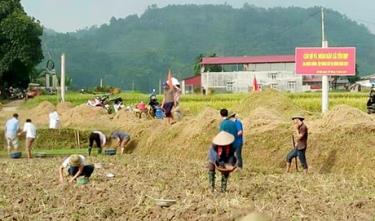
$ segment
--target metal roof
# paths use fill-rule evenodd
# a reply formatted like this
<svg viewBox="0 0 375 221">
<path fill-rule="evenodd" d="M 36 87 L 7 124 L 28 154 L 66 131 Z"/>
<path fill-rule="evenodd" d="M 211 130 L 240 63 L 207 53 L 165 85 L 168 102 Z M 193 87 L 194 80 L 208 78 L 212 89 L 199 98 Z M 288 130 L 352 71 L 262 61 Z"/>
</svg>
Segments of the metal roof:
<svg viewBox="0 0 375 221">
<path fill-rule="evenodd" d="M 294 63 L 295 61 L 295 56 L 293 55 L 271 55 L 269 56 L 254 56 L 232 57 L 206 57 L 202 58 L 201 66 L 202 65 L 211 65 L 230 64 L 249 64 L 270 63 Z"/>
</svg>

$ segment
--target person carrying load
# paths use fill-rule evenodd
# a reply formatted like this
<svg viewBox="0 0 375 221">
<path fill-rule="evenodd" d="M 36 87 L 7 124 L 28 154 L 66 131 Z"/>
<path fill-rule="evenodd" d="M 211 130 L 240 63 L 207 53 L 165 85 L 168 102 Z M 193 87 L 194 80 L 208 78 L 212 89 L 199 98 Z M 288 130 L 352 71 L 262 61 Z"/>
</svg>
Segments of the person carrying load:
<svg viewBox="0 0 375 221">
<path fill-rule="evenodd" d="M 236 164 L 237 160 L 235 154 L 235 150 L 233 144 L 235 137 L 231 134 L 225 131 L 221 131 L 213 138 L 211 147 L 210 147 L 208 156 L 209 160 L 208 164 L 208 168 L 209 184 L 212 192 L 216 191 L 215 190 L 215 171 L 217 170 L 222 173 L 221 184 L 221 192 L 226 192 L 229 175 L 232 172 L 236 169 Z"/>
</svg>

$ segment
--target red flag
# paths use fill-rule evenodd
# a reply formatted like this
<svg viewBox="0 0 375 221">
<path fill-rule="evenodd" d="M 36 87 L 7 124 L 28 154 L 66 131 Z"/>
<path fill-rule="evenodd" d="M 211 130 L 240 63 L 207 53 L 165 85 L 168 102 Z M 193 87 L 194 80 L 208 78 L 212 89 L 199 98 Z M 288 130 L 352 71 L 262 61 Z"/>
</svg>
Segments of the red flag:
<svg viewBox="0 0 375 221">
<path fill-rule="evenodd" d="M 252 91 L 256 91 L 255 92 L 259 91 L 259 86 L 256 79 L 256 76 L 254 76 L 252 86 Z"/>
<path fill-rule="evenodd" d="M 172 77 L 172 72 L 170 68 L 168 72 L 167 83 L 170 88 L 174 87 L 173 86 Z"/>
</svg>

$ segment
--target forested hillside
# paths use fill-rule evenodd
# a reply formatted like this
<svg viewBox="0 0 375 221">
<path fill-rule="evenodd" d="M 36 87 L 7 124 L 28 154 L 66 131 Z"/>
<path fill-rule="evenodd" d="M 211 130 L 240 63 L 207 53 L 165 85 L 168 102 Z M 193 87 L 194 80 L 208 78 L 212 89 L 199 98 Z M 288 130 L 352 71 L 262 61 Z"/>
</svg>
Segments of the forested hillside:
<svg viewBox="0 0 375 221">
<path fill-rule="evenodd" d="M 304 46 L 321 46 L 320 8 L 279 8 L 265 9 L 247 5 L 239 9 L 226 5 L 215 6 L 211 5 L 185 5 L 183 6 L 168 6 L 161 9 L 151 5 L 142 16 L 133 15 L 123 19 L 112 18 L 108 24 L 83 30 L 73 33 L 62 34 L 49 31 L 44 34 L 43 39 L 44 53 L 46 60 L 51 56 L 56 61 L 58 69 L 59 56 L 63 51 L 67 55 L 67 72 L 73 79 L 73 86 L 78 88 L 96 86 L 102 77 L 105 83 L 123 88 L 127 90 L 131 89 L 133 84 L 135 89 L 145 91 L 158 87 L 159 79 L 165 79 L 168 68 L 172 68 L 173 72 L 180 78 L 192 75 L 195 60 L 201 54 L 211 54 L 215 53 L 220 56 L 266 55 L 271 54 L 293 54 L 295 47 Z M 326 33 L 330 46 L 357 46 L 357 59 L 361 73 L 375 72 L 375 36 L 368 31 L 365 27 L 332 10 L 326 10 Z"/>
</svg>

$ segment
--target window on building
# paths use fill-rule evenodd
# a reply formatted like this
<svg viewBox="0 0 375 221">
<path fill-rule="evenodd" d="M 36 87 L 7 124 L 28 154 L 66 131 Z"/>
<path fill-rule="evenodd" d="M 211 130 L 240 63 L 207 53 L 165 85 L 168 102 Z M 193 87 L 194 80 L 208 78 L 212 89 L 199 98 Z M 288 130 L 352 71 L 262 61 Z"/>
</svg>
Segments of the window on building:
<svg viewBox="0 0 375 221">
<path fill-rule="evenodd" d="M 296 81 L 288 81 L 288 89 L 294 91 L 292 90 L 296 90 Z"/>
<path fill-rule="evenodd" d="M 277 78 L 277 73 L 269 73 L 269 78 L 273 80 L 276 80 Z"/>
<path fill-rule="evenodd" d="M 270 85 L 272 89 L 278 89 L 278 84 L 274 83 L 276 84 L 272 84 Z"/>
<path fill-rule="evenodd" d="M 230 92 L 234 91 L 234 81 L 227 81 L 226 84 L 226 91 L 230 91 Z"/>
</svg>

